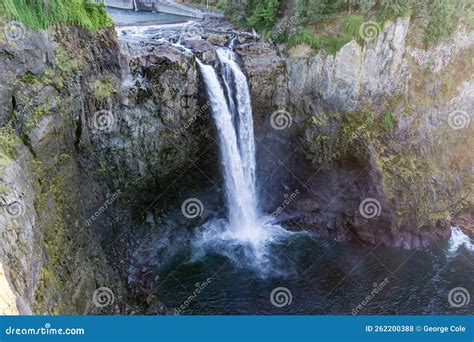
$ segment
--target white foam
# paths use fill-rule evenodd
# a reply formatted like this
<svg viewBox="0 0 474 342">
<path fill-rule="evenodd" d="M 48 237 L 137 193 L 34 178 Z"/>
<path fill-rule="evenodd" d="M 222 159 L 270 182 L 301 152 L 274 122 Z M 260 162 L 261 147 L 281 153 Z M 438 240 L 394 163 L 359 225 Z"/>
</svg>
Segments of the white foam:
<svg viewBox="0 0 474 342">
<path fill-rule="evenodd" d="M 463 245 L 469 252 L 474 252 L 474 245 L 472 241 L 469 236 L 464 233 L 459 227 L 451 227 L 451 236 L 448 243 L 448 254 L 452 255 L 458 252 L 458 251 Z"/>
</svg>

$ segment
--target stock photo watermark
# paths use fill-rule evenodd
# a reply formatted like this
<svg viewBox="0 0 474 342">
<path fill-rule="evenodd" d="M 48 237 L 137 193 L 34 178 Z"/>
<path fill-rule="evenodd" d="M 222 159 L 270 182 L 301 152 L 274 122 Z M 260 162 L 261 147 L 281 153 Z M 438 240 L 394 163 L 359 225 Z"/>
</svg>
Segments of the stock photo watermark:
<svg viewBox="0 0 474 342">
<path fill-rule="evenodd" d="M 182 304 L 179 305 L 174 311 L 175 315 L 179 315 L 191 305 L 204 291 L 213 282 L 213 278 L 209 276 L 204 282 L 195 284 L 195 288 L 192 294 L 185 299 Z"/>
<path fill-rule="evenodd" d="M 96 221 L 107 209 L 107 208 L 115 202 L 121 195 L 121 190 L 119 190 L 110 196 L 98 210 L 94 212 L 94 214 L 89 217 L 89 218 L 85 220 L 85 224 L 86 226 L 90 226 L 92 222 Z"/>
<path fill-rule="evenodd" d="M 379 24 L 377 22 L 373 21 L 367 21 L 362 24 L 359 29 L 359 34 L 362 39 L 366 42 L 370 42 L 375 40 L 379 35 L 381 32 L 381 28 Z"/>
<path fill-rule="evenodd" d="M 448 301 L 451 307 L 458 308 L 465 306 L 470 303 L 470 294 L 468 290 L 466 288 L 462 287 L 456 287 L 452 289 L 451 289 L 448 294 Z"/>
<path fill-rule="evenodd" d="M 352 310 L 352 315 L 356 315 L 366 307 L 388 284 L 390 279 L 386 278 L 381 282 L 380 283 L 374 282 L 373 284 L 373 288 L 370 293 L 366 296 L 362 302 L 354 308 Z"/>
<path fill-rule="evenodd" d="M 202 202 L 199 199 L 195 198 L 188 198 L 183 202 L 181 207 L 181 211 L 184 216 L 189 219 L 192 219 L 203 216 L 204 212 L 204 206 Z"/>
<path fill-rule="evenodd" d="M 466 111 L 462 110 L 455 110 L 449 114 L 448 121 L 449 126 L 454 130 L 459 130 L 464 129 L 468 127 L 470 123 L 470 116 Z"/>
<path fill-rule="evenodd" d="M 3 34 L 6 41 L 11 43 L 20 41 L 25 35 L 25 29 L 23 25 L 15 21 L 10 21 L 5 24 L 5 25 L 3 29 Z"/>
<path fill-rule="evenodd" d="M 273 289 L 270 295 L 270 301 L 272 305 L 278 308 L 282 308 L 291 305 L 293 298 L 292 293 L 288 288 L 284 287 L 278 287 Z"/>
<path fill-rule="evenodd" d="M 92 297 L 92 301 L 95 306 L 99 308 L 103 308 L 111 305 L 114 303 L 115 297 L 114 293 L 110 288 L 106 287 L 98 287 L 93 293 Z"/>
<path fill-rule="evenodd" d="M 96 111 L 92 119 L 92 125 L 95 131 L 98 132 L 106 132 L 108 133 L 112 131 L 115 127 L 117 119 L 115 115 L 111 110 L 107 110 L 103 109 L 103 110 Z"/>
<path fill-rule="evenodd" d="M 292 116 L 288 111 L 281 109 L 272 113 L 270 117 L 270 126 L 276 130 L 284 130 L 289 128 L 292 124 L 293 120 Z"/>
<path fill-rule="evenodd" d="M 360 203 L 359 208 L 359 212 L 364 218 L 369 219 L 379 216 L 381 214 L 382 208 L 380 203 L 377 199 L 373 198 L 366 198 Z"/>
</svg>

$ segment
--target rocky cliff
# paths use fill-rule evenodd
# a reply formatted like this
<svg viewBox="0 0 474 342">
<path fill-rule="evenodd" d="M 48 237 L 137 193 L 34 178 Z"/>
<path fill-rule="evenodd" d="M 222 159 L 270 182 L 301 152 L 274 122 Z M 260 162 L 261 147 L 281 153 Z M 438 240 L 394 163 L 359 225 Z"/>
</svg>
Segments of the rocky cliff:
<svg viewBox="0 0 474 342">
<path fill-rule="evenodd" d="M 89 313 L 101 310 L 101 306 L 94 303 L 94 290 L 104 287 L 113 289 L 113 302 L 121 304 L 107 307 L 120 312 L 134 306 L 134 301 L 127 298 L 127 260 L 126 243 L 127 231 L 140 225 L 149 206 L 158 201 L 172 204 L 174 191 L 187 184 L 199 183 L 200 179 L 196 167 L 211 161 L 198 159 L 210 135 L 199 129 L 199 120 L 207 115 L 205 103 L 199 103 L 197 77 L 193 59 L 174 49 L 167 47 L 138 50 L 122 56 L 114 30 L 104 30 L 95 34 L 72 26 L 35 32 L 21 28 L 21 35 L 3 41 L 0 47 L 1 91 L 1 185 L 0 220 L 2 236 L 0 254 L 8 282 L 17 299 L 19 313 Z M 169 190 L 164 198 L 158 195 L 165 189 Z M 188 121 L 195 125 L 188 131 Z"/>
<path fill-rule="evenodd" d="M 284 219 L 296 229 L 312 229 L 339 240 L 354 240 L 362 243 L 409 248 L 426 247 L 449 236 L 449 221 L 455 209 L 469 211 L 472 206 L 472 128 L 469 124 L 473 106 L 473 76 L 470 67 L 474 34 L 461 30 L 447 42 L 426 50 L 408 46 L 406 37 L 410 26 L 409 20 L 401 18 L 394 22 L 388 22 L 378 36 L 362 47 L 353 40 L 334 55 L 315 52 L 304 45 L 279 53 L 264 44 L 249 44 L 238 48 L 249 75 L 257 124 L 257 139 L 259 143 L 260 177 L 263 181 L 262 196 L 270 211 L 284 204 Z M 288 195 L 298 189 L 302 194 L 285 205 Z M 271 113 L 286 123 L 277 129 Z"/>
</svg>

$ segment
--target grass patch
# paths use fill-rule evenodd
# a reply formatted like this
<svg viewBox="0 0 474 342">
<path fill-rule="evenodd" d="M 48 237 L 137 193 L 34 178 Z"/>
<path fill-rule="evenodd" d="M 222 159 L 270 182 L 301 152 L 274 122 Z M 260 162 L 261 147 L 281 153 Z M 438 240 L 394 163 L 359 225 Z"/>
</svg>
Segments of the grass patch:
<svg viewBox="0 0 474 342">
<path fill-rule="evenodd" d="M 50 0 L 46 1 L 42 0 L 0 0 L 0 13 L 3 13 L 8 18 L 19 21 L 27 27 L 33 29 L 45 29 L 57 23 L 72 24 L 94 31 L 107 27 L 113 27 L 113 20 L 108 16 L 104 5 L 93 3 L 89 0 Z"/>
<path fill-rule="evenodd" d="M 393 127 L 393 120 L 392 113 L 388 112 L 381 117 L 380 126 L 385 132 L 389 132 L 392 131 Z"/>
<path fill-rule="evenodd" d="M 94 94 L 95 97 L 100 100 L 104 100 L 104 99 L 108 98 L 116 91 L 111 77 L 105 77 L 104 79 L 100 80 L 96 80 L 92 85 L 92 90 Z"/>
<path fill-rule="evenodd" d="M 69 51 L 62 47 L 58 47 L 55 52 L 56 54 L 57 66 L 59 70 L 63 73 L 68 74 L 79 69 L 81 66 L 81 62 L 76 58 L 72 58 Z"/>
<path fill-rule="evenodd" d="M 312 49 L 319 50 L 324 50 L 330 54 L 334 54 L 342 48 L 347 43 L 354 39 L 363 47 L 364 41 L 359 33 L 359 29 L 363 22 L 363 17 L 354 15 L 341 18 L 340 23 L 340 33 L 331 35 L 327 34 L 319 34 L 313 33 L 309 28 L 304 28 L 299 32 L 290 37 L 288 42 L 291 48 L 292 47 L 302 44 L 308 44 Z"/>
<path fill-rule="evenodd" d="M 14 156 L 16 150 L 16 146 L 20 141 L 15 131 L 9 123 L 3 127 L 0 127 L 0 167 L 4 167 L 9 165 L 11 161 Z"/>
</svg>

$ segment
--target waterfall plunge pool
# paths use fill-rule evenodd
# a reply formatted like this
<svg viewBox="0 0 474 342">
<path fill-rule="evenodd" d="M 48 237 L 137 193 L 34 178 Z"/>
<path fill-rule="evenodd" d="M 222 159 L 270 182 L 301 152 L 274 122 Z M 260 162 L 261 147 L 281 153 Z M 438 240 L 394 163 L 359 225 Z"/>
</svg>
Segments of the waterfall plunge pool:
<svg viewBox="0 0 474 342">
<path fill-rule="evenodd" d="M 239 264 L 237 260 L 240 254 L 245 255 L 245 246 L 233 246 L 233 259 L 216 252 L 209 251 L 198 258 L 192 257 L 195 253 L 192 247 L 182 250 L 164 267 L 158 271 L 159 279 L 156 290 L 157 297 L 170 309 L 176 308 L 178 314 L 216 314 L 283 315 L 290 314 L 313 315 L 338 314 L 348 315 L 355 314 L 450 314 L 471 314 L 474 309 L 473 301 L 466 302 L 466 297 L 460 297 L 461 302 L 453 302 L 452 289 L 463 288 L 471 292 L 474 287 L 474 258 L 472 241 L 463 243 L 467 237 L 455 233 L 457 228 L 453 228 L 453 236 L 445 246 L 429 251 L 416 251 L 385 247 L 363 246 L 356 243 L 342 243 L 317 237 L 308 233 L 297 233 L 287 236 L 268 246 L 268 253 L 272 257 L 258 269 Z"/>
</svg>

